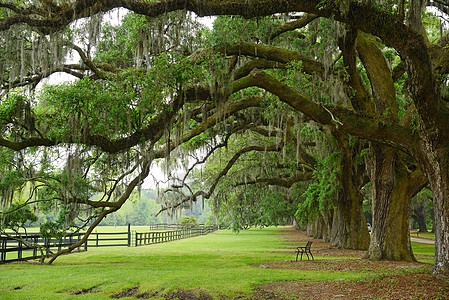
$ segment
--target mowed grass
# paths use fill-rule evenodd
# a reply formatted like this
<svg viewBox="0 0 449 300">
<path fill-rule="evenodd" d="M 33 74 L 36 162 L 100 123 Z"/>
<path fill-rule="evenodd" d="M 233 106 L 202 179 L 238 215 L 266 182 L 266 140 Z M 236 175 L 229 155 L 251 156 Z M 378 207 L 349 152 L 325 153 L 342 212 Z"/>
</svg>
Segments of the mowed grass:
<svg viewBox="0 0 449 300">
<path fill-rule="evenodd" d="M 277 260 L 294 260 L 294 254 L 272 253 L 282 249 L 283 238 L 278 235 L 280 228 L 249 229 L 236 234 L 227 230 L 221 230 L 208 235 L 169 243 L 129 248 L 124 247 L 89 248 L 87 252 L 72 254 L 58 258 L 53 265 L 42 265 L 23 263 L 0 265 L 0 299 L 109 299 L 114 294 L 133 287 L 139 287 L 139 293 L 150 292 L 166 293 L 180 289 L 203 291 L 217 298 L 221 295 L 234 296 L 251 293 L 254 287 L 264 283 L 285 280 L 329 280 L 366 278 L 369 272 L 316 272 L 308 271 L 268 269 L 254 266 L 253 264 Z M 74 295 L 70 293 L 93 288 L 99 292 L 96 293 Z M 421 251 L 428 253 L 429 249 L 425 248 Z M 319 256 L 315 259 L 324 259 Z"/>
<path fill-rule="evenodd" d="M 435 233 L 427 232 L 422 232 L 412 231 L 414 232 L 410 232 L 410 236 L 413 237 L 423 238 L 430 239 L 435 239 Z"/>
</svg>

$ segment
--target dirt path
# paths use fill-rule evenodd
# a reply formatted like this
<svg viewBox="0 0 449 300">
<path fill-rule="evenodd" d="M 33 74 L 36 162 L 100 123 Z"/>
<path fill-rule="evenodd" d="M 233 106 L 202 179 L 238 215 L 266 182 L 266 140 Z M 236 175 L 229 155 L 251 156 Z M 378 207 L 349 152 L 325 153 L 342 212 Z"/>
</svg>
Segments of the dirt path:
<svg viewBox="0 0 449 300">
<path fill-rule="evenodd" d="M 435 243 L 435 241 L 431 239 L 422 238 L 416 237 L 410 237 L 410 239 L 413 243 L 414 242 L 425 244 L 434 245 Z"/>
</svg>

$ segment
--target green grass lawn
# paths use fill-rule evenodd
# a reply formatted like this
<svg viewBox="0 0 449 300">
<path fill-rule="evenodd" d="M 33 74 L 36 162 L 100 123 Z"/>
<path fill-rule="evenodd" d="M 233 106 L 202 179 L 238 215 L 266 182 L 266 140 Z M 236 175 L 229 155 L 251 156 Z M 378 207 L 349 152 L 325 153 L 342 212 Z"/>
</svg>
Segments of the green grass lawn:
<svg viewBox="0 0 449 300">
<path fill-rule="evenodd" d="M 411 231 L 410 234 L 411 237 L 415 237 L 431 239 L 435 240 L 435 233 L 427 232 L 425 232 Z"/>
<path fill-rule="evenodd" d="M 354 279 L 366 277 L 370 272 L 307 272 L 295 270 L 267 269 L 253 266 L 254 263 L 277 260 L 294 260 L 294 254 L 270 253 L 281 248 L 280 244 L 284 242 L 277 233 L 279 228 L 250 229 L 236 234 L 224 229 L 208 235 L 168 243 L 131 248 L 123 247 L 90 248 L 87 252 L 72 254 L 58 258 L 53 265 L 42 265 L 23 263 L 0 265 L 0 299 L 111 299 L 110 295 L 138 285 L 140 294 L 147 291 L 159 291 L 168 292 L 178 289 L 189 289 L 202 290 L 214 296 L 225 295 L 229 296 L 244 293 L 250 293 L 255 286 L 263 283 L 284 280 L 321 280 Z M 72 295 L 68 292 L 93 288 L 101 291 L 93 294 Z M 429 253 L 428 244 L 425 248 L 417 248 L 417 252 Z M 322 259 L 319 255 L 316 259 Z"/>
</svg>

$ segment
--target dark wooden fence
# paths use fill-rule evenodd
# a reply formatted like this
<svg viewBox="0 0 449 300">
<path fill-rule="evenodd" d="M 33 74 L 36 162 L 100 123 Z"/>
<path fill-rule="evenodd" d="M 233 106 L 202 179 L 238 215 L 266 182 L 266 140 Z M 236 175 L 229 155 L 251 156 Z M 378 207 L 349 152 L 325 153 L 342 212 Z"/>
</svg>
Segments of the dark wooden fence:
<svg viewBox="0 0 449 300">
<path fill-rule="evenodd" d="M 207 234 L 217 230 L 219 228 L 216 226 L 212 226 L 188 227 L 179 227 L 175 226 L 176 230 L 160 231 L 153 231 L 142 233 L 135 233 L 135 246 L 154 244 L 168 242 L 188 238 Z"/>
<path fill-rule="evenodd" d="M 123 246 L 133 247 L 168 242 L 207 234 L 217 230 L 219 226 L 206 226 L 202 225 L 195 227 L 185 227 L 176 225 L 164 224 L 149 225 L 149 231 L 141 233 L 131 230 L 131 226 L 128 224 L 128 230 L 123 232 L 104 233 L 100 232 L 91 233 L 86 243 L 78 248 L 76 252 L 81 251 L 86 251 L 90 247 L 100 247 Z M 25 241 L 25 243 L 17 238 L 11 237 L 0 236 L 0 264 L 17 261 L 37 259 L 41 258 L 41 253 L 37 245 L 40 245 L 44 251 L 44 256 L 48 256 L 51 251 L 58 251 L 79 241 L 83 237 L 84 233 L 79 233 L 75 235 L 68 235 L 60 240 L 51 239 L 51 240 L 42 238 L 40 234 L 28 234 L 26 238 L 22 237 Z"/>
<path fill-rule="evenodd" d="M 123 246 L 131 246 L 131 242 L 132 236 L 131 227 L 128 223 L 128 230 L 123 232 L 113 232 L 109 233 L 99 232 L 91 233 L 87 241 L 87 247 L 100 247 Z"/>
<path fill-rule="evenodd" d="M 68 235 L 59 240 L 43 238 L 40 233 L 30 234 L 19 236 L 0 236 L 0 262 L 1 264 L 10 262 L 37 259 L 41 258 L 42 254 L 47 258 L 52 250 L 52 252 L 59 251 L 79 241 L 83 237 L 82 233 Z M 87 250 L 87 245 L 82 246 L 77 248 L 76 252 Z"/>
</svg>

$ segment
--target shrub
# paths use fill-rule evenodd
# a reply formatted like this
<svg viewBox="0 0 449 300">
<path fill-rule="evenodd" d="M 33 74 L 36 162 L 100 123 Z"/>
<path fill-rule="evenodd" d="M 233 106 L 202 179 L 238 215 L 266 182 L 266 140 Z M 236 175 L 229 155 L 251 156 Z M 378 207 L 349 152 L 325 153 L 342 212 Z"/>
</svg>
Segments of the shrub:
<svg viewBox="0 0 449 300">
<path fill-rule="evenodd" d="M 185 216 L 180 220 L 180 224 L 181 226 L 190 227 L 199 227 L 199 224 L 197 218 L 194 216 Z"/>
</svg>

